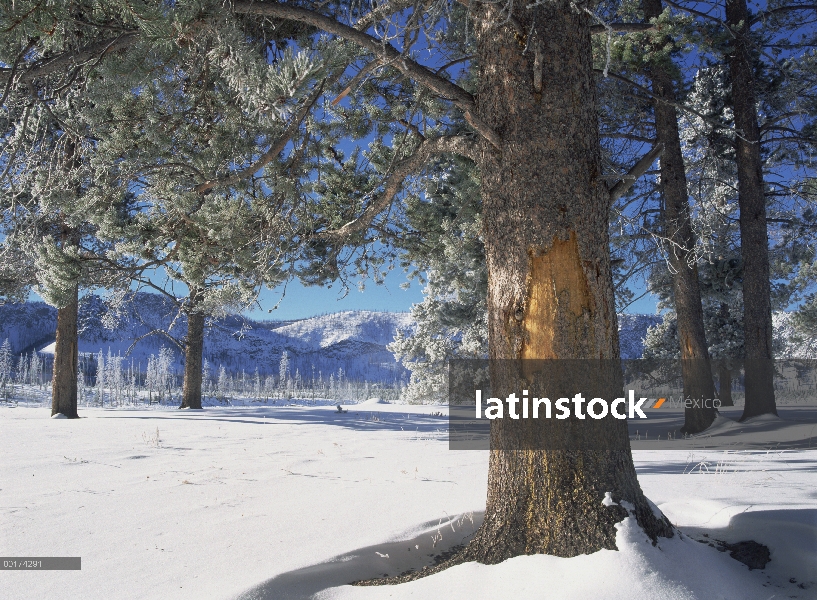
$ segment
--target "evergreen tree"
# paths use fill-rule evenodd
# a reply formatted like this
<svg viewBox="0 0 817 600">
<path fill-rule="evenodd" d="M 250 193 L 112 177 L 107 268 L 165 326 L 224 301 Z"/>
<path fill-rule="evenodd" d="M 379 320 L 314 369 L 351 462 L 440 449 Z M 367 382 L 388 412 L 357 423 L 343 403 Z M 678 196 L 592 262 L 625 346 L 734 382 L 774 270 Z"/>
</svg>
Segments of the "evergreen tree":
<svg viewBox="0 0 817 600">
<path fill-rule="evenodd" d="M 2 118 L 0 128 L 0 154 L 4 240 L 0 256 L 0 279 L 5 293 L 21 299 L 33 285 L 46 301 L 59 309 L 54 364 L 52 412 L 77 417 L 77 312 L 80 287 L 117 285 L 116 274 L 131 267 L 109 260 L 107 246 L 96 237 L 96 228 L 90 224 L 87 203 L 93 180 L 89 178 L 88 155 L 94 151 L 94 134 L 84 127 L 79 115 L 88 102 L 84 93 L 94 66 L 105 62 L 155 28 L 162 11 L 156 6 L 129 7 L 127 2 L 80 2 L 47 4 L 23 1 L 0 7 L 0 60 L 10 67 L 3 69 Z"/>
<path fill-rule="evenodd" d="M 747 397 L 742 419 L 766 413 L 776 413 L 771 360 L 773 356 L 772 313 L 775 304 L 774 259 L 770 254 L 770 240 L 774 243 L 776 225 L 792 226 L 801 221 L 796 205 L 804 199 L 802 177 L 814 148 L 814 77 L 812 48 L 814 37 L 811 5 L 798 2 L 772 2 L 757 12 L 750 11 L 745 0 L 727 0 L 724 4 L 714 2 L 705 10 L 680 1 L 672 4 L 695 18 L 706 42 L 702 47 L 713 63 L 727 63 L 729 121 L 734 125 L 729 140 L 736 167 L 737 201 L 740 209 L 741 267 L 743 282 L 743 322 L 746 360 L 754 365 L 747 370 Z M 789 273 L 807 258 L 795 243 L 789 262 Z M 783 210 L 786 216 L 776 217 L 781 204 L 788 204 Z"/>
<path fill-rule="evenodd" d="M 2 395 L 4 401 L 8 401 L 9 397 L 9 385 L 13 380 L 13 358 L 11 353 L 11 349 L 8 338 L 7 340 L 6 338 L 2 345 L 0 345 L 0 395 Z"/>
</svg>

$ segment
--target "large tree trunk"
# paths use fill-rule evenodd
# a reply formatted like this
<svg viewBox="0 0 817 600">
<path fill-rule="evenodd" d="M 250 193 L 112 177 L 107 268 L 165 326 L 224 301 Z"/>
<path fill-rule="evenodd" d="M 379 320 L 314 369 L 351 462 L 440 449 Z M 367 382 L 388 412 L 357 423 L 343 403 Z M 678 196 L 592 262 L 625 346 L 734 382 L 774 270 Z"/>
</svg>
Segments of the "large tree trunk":
<svg viewBox="0 0 817 600">
<path fill-rule="evenodd" d="M 741 250 L 743 265 L 743 283 L 746 392 L 744 410 L 740 421 L 762 414 L 777 414 L 773 383 L 772 323 L 770 289 L 770 275 L 766 208 L 752 64 L 748 34 L 749 15 L 746 0 L 726 0 L 727 24 L 734 34 L 729 62 L 736 136 L 735 140 L 740 214 Z"/>
<path fill-rule="evenodd" d="M 78 285 L 74 284 L 70 301 L 65 306 L 58 309 L 52 385 L 52 415 L 62 414 L 70 418 L 78 418 L 77 408 L 78 400 L 77 384 L 78 368 Z"/>
<path fill-rule="evenodd" d="M 202 409 L 202 380 L 204 329 L 205 315 L 196 308 L 197 298 L 196 293 L 190 293 L 193 305 L 187 315 L 188 325 L 188 330 L 185 343 L 185 363 L 182 402 L 180 408 Z"/>
<path fill-rule="evenodd" d="M 664 234 L 668 240 L 669 261 L 672 270 L 673 290 L 685 396 L 695 399 L 714 399 L 715 394 L 704 324 L 698 271 L 694 256 L 695 238 L 690 217 L 687 183 L 678 127 L 677 113 L 673 105 L 660 101 L 659 98 L 671 102 L 676 100 L 673 80 L 667 65 L 657 60 L 650 65 L 649 72 L 653 93 L 658 97 L 654 101 L 655 125 L 658 142 L 663 144 L 664 148 L 660 161 L 660 182 L 664 201 L 663 214 Z M 685 411 L 685 422 L 681 432 L 686 433 L 699 433 L 711 425 L 717 413 L 715 408 L 687 407 Z M 661 0 L 642 0 L 646 19 L 657 18 L 663 10 Z"/>
<path fill-rule="evenodd" d="M 561 0 L 553 0 L 528 10 L 525 3 L 511 4 L 514 18 L 533 36 L 526 40 L 512 31 L 496 3 L 475 4 L 480 72 L 479 114 L 503 138 L 500 152 L 485 142 L 481 162 L 484 232 L 489 279 L 489 357 L 494 361 L 502 360 L 517 364 L 524 359 L 618 359 L 618 339 L 608 242 L 609 193 L 600 173 L 600 153 L 588 16 Z M 467 559 L 491 563 L 521 554 L 544 553 L 569 556 L 615 547 L 615 524 L 628 514 L 622 506 L 602 504 L 606 494 L 632 504 L 640 523 L 650 535 L 672 535 L 668 521 L 655 518 L 639 487 L 630 450 L 626 422 L 610 419 L 592 422 L 540 420 L 521 435 L 550 440 L 545 449 L 520 448 L 518 422 L 505 419 L 492 422 L 488 492 L 485 521 L 464 553 Z M 500 397 L 529 386 L 529 378 L 507 374 L 526 370 L 492 368 L 492 393 Z"/>
</svg>

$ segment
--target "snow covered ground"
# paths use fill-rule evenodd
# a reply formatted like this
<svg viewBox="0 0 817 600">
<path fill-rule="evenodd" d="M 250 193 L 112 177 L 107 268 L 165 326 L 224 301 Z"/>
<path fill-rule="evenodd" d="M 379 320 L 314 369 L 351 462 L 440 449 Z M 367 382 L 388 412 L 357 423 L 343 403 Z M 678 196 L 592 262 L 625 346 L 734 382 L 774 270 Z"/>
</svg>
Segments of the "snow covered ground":
<svg viewBox="0 0 817 600">
<path fill-rule="evenodd" d="M 629 519 L 619 525 L 618 550 L 567 559 L 544 556 L 519 557 L 494 566 L 465 564 L 409 584 L 379 588 L 346 587 L 350 581 L 424 566 L 432 555 L 463 541 L 478 526 L 486 497 L 487 453 L 448 450 L 445 407 L 368 403 L 348 406 L 345 414 L 330 406 L 224 407 L 192 412 L 163 408 L 84 409 L 80 420 L 50 419 L 48 408 L 0 407 L 0 556 L 82 556 L 82 571 L 0 571 L 0 599 L 306 598 L 316 593 L 320 598 L 673 598 L 726 599 L 817 598 L 817 450 L 768 451 L 636 450 L 635 455 L 641 486 L 658 507 L 687 535 L 651 545 Z M 757 541 L 770 547 L 771 561 L 764 570 L 752 570 L 700 540 Z"/>
</svg>

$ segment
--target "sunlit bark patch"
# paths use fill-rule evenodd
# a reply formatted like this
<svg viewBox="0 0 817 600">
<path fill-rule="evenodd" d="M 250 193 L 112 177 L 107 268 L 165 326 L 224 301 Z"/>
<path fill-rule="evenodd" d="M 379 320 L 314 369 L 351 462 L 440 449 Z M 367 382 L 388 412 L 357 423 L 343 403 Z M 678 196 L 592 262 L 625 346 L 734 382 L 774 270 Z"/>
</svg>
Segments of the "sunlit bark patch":
<svg viewBox="0 0 817 600">
<path fill-rule="evenodd" d="M 527 288 L 527 300 L 522 322 L 525 334 L 520 359 L 550 359 L 564 356 L 559 350 L 559 339 L 566 335 L 571 335 L 580 329 L 580 323 L 591 310 L 592 300 L 585 273 L 582 266 L 575 234 L 571 232 L 567 240 L 554 239 L 552 246 L 542 254 L 530 253 L 530 269 Z"/>
</svg>

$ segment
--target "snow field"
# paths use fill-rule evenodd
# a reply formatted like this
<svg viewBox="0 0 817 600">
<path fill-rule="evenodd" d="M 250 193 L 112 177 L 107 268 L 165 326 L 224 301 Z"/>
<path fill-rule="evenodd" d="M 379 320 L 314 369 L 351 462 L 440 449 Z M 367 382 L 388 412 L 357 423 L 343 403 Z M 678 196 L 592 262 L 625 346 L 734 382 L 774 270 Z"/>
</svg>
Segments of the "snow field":
<svg viewBox="0 0 817 600">
<path fill-rule="evenodd" d="M 817 495 L 817 449 L 786 452 L 726 452 L 638 451 L 634 453 L 643 491 L 688 536 L 662 541 L 655 549 L 629 519 L 619 525 L 618 550 L 567 559 L 545 556 L 519 557 L 494 566 L 466 564 L 409 584 L 376 589 L 345 586 L 348 581 L 427 565 L 428 556 L 462 541 L 478 525 L 486 494 L 487 453 L 447 450 L 445 407 L 366 403 L 339 414 L 333 406 L 304 407 L 212 408 L 201 411 L 84 409 L 80 420 L 50 420 L 48 408 L 0 408 L 0 556 L 82 556 L 82 571 L 0 572 L 0 598 L 128 599 L 133 598 L 297 598 L 316 593 L 322 598 L 497 598 L 817 598 Z M 704 535 L 731 543 L 751 538 L 770 547 L 772 560 L 764 571 L 752 570 L 698 540 Z"/>
</svg>

